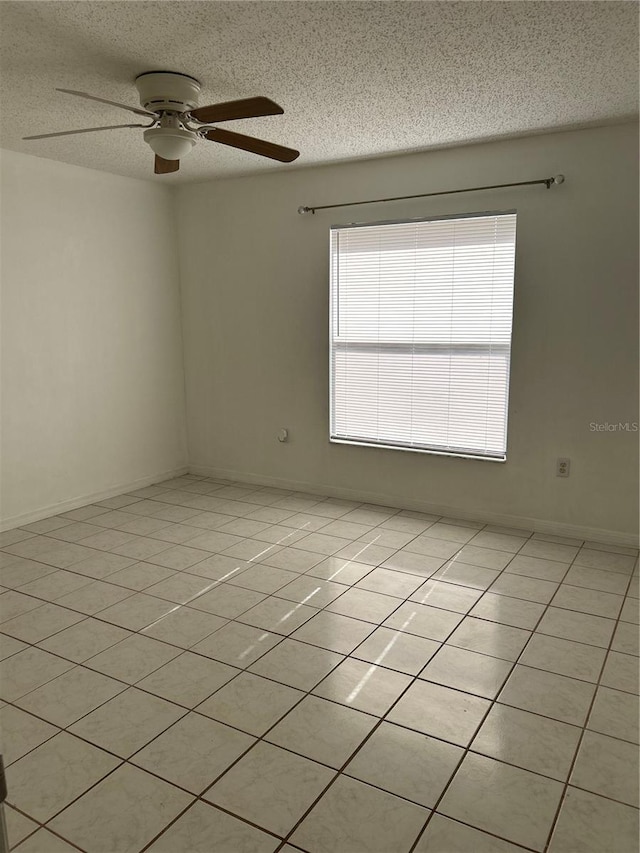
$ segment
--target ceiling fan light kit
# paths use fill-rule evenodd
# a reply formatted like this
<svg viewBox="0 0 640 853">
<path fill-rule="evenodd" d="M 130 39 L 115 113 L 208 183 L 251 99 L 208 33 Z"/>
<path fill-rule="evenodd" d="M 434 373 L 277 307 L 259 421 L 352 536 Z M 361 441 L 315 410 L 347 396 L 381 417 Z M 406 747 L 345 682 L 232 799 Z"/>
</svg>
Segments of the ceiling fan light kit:
<svg viewBox="0 0 640 853">
<path fill-rule="evenodd" d="M 255 97 L 201 107 L 197 106 L 202 84 L 196 79 L 180 72 L 154 71 L 140 74 L 135 81 L 142 109 L 74 90 L 62 89 L 58 91 L 118 107 L 152 120 L 150 125 L 135 124 L 117 125 L 24 137 L 29 140 L 120 128 L 145 128 L 143 138 L 155 153 L 155 174 L 165 174 L 178 171 L 181 159 L 188 154 L 198 141 L 204 140 L 216 142 L 283 162 L 291 162 L 299 156 L 298 151 L 248 136 L 210 126 L 210 123 L 272 115 L 282 114 L 284 109 L 266 97 Z"/>
</svg>

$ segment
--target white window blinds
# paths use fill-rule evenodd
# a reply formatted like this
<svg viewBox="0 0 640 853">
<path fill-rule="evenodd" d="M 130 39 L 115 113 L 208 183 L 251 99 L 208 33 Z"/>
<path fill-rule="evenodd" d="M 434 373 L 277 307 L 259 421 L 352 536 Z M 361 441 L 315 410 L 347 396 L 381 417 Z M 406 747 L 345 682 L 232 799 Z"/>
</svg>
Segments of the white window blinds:
<svg viewBox="0 0 640 853">
<path fill-rule="evenodd" d="M 516 213 L 512 212 L 430 220 L 331 228 L 330 366 L 330 440 L 501 459 L 506 458 L 507 417 L 515 255 Z"/>
</svg>

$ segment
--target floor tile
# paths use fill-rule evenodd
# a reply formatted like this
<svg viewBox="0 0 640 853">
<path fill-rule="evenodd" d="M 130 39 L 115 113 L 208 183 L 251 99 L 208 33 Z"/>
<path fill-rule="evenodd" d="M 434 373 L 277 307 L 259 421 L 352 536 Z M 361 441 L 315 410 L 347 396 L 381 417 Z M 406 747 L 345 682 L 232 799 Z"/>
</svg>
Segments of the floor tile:
<svg viewBox="0 0 640 853">
<path fill-rule="evenodd" d="M 288 547 L 273 549 L 267 549 L 264 543 L 257 543 L 262 546 L 263 554 L 258 558 L 258 562 L 278 568 L 295 572 L 302 573 L 323 561 L 324 557 L 321 553 L 309 551 L 297 548 Z"/>
<path fill-rule="evenodd" d="M 244 670 L 281 641 L 281 637 L 251 626 L 231 622 L 219 629 L 213 634 L 193 646 L 192 651 Z"/>
<path fill-rule="evenodd" d="M 485 531 L 483 530 L 476 534 L 470 541 L 471 545 L 498 550 L 502 550 L 513 554 L 517 553 L 526 542 L 526 538 Z"/>
<path fill-rule="evenodd" d="M 630 655 L 611 651 L 607 658 L 601 680 L 602 685 L 616 689 L 638 694 L 639 692 L 639 682 L 638 661 L 637 657 Z"/>
<path fill-rule="evenodd" d="M 359 646 L 352 652 L 352 656 L 364 661 L 412 675 L 417 675 L 440 648 L 440 643 L 432 640 L 384 627 L 379 627 Z"/>
<path fill-rule="evenodd" d="M 250 567 L 239 573 L 229 580 L 230 583 L 239 587 L 250 589 L 267 594 L 274 593 L 299 577 L 298 573 L 292 572 L 262 564 L 251 564 Z"/>
<path fill-rule="evenodd" d="M 383 622 L 384 626 L 429 639 L 443 642 L 462 620 L 461 615 L 434 607 L 418 604 L 408 600 L 403 604 L 389 617 Z"/>
<path fill-rule="evenodd" d="M 522 848 L 463 824 L 438 814 L 434 814 L 429 822 L 425 831 L 416 847 L 414 853 L 522 853 Z"/>
<path fill-rule="evenodd" d="M 353 542 L 337 552 L 337 557 L 377 566 L 392 556 L 396 549 L 363 542 Z"/>
<path fill-rule="evenodd" d="M 248 672 L 243 672 L 196 708 L 198 712 L 257 736 L 261 736 L 298 702 L 304 696 L 303 692 L 288 686 L 274 682 Z"/>
<path fill-rule="evenodd" d="M 135 683 L 180 654 L 180 649 L 165 643 L 140 635 L 135 634 L 84 662 L 86 666 L 129 684 Z"/>
<path fill-rule="evenodd" d="M 342 766 L 377 723 L 377 719 L 372 716 L 314 696 L 308 696 L 265 736 L 267 741 L 280 746 L 337 769 Z"/>
<path fill-rule="evenodd" d="M 330 535 L 326 535 L 324 527 L 322 533 L 312 533 L 300 540 L 297 545 L 300 549 L 322 554 L 326 556 L 331 556 L 351 544 L 352 539 Z"/>
<path fill-rule="evenodd" d="M 428 815 L 428 810 L 355 780 L 341 776 L 330 788 L 290 838 L 291 842 L 315 853 L 334 853 L 347 850 L 353 853 L 408 853 Z"/>
<path fill-rule="evenodd" d="M 74 853 L 77 849 L 66 842 L 45 828 L 42 828 L 20 845 L 20 853 Z"/>
<path fill-rule="evenodd" d="M 260 675 L 302 690 L 309 691 L 343 660 L 342 655 L 301 642 L 294 639 L 285 639 L 250 667 L 251 671 Z"/>
<path fill-rule="evenodd" d="M 5 587 L 12 588 L 18 588 L 26 584 L 46 576 L 55 572 L 55 568 L 38 562 L 17 557 L 12 555 L 0 554 L 0 557 L 7 559 L 7 563 L 0 568 L 0 581 Z M 4 606 L 0 611 L 4 617 Z"/>
<path fill-rule="evenodd" d="M 440 812 L 511 841 L 530 847 L 537 851 L 543 851 L 563 789 L 562 784 L 530 772 L 470 753 L 463 761 L 438 808 Z"/>
<path fill-rule="evenodd" d="M 415 538 L 414 534 L 398 531 L 394 531 L 377 526 L 359 537 L 357 541 L 364 542 L 384 547 L 394 548 L 398 549 L 405 546 Z"/>
<path fill-rule="evenodd" d="M 597 691 L 596 698 L 589 716 L 587 728 L 597 732 L 630 741 L 634 743 L 640 743 L 639 732 L 639 701 L 638 696 L 609 688 L 600 686 Z"/>
<path fill-rule="evenodd" d="M 604 649 L 569 640 L 552 637 L 540 634 L 534 634 L 519 660 L 521 664 L 596 683 L 599 676 L 606 653 Z"/>
<path fill-rule="evenodd" d="M 323 534 L 332 536 L 343 537 L 352 540 L 358 539 L 373 530 L 370 525 L 360 524 L 353 522 L 337 520 L 324 525 L 322 530 Z"/>
<path fill-rule="evenodd" d="M 171 602 L 143 593 L 136 593 L 98 613 L 100 619 L 134 631 L 140 630 L 150 625 L 174 609 L 176 605 Z"/>
<path fill-rule="evenodd" d="M 52 602 L 71 592 L 89 584 L 92 582 L 90 578 L 64 570 L 55 570 L 44 576 L 19 586 L 21 593 L 34 596 Z"/>
<path fill-rule="evenodd" d="M 386 569 L 414 575 L 423 578 L 430 578 L 437 570 L 441 568 L 445 561 L 443 558 L 429 556 L 402 549 L 394 554 L 380 565 Z"/>
<path fill-rule="evenodd" d="M 447 563 L 432 576 L 433 580 L 438 580 L 479 590 L 487 590 L 500 574 L 497 570 L 473 566 L 462 562 L 452 561 Z"/>
<path fill-rule="evenodd" d="M 408 675 L 348 657 L 314 688 L 313 694 L 380 717 L 387 712 L 391 706 L 412 681 Z"/>
<path fill-rule="evenodd" d="M 510 661 L 515 661 L 518 657 L 532 634 L 522 629 L 468 616 L 459 625 L 446 642 L 451 645 Z"/>
<path fill-rule="evenodd" d="M 462 748 L 384 721 L 348 764 L 343 773 L 427 807 L 434 807 L 465 752 Z"/>
<path fill-rule="evenodd" d="M 636 599 L 631 598 L 627 598 L 624 604 L 620 615 L 620 619 L 625 622 L 638 625 L 639 619 L 640 602 Z"/>
<path fill-rule="evenodd" d="M 351 585 L 356 583 L 374 569 L 374 566 L 365 563 L 352 561 L 347 559 L 333 557 L 329 557 L 306 571 L 305 575 L 339 583 L 346 585 Z"/>
<path fill-rule="evenodd" d="M 297 529 L 283 525 L 274 524 L 267 527 L 260 532 L 254 533 L 252 538 L 259 541 L 285 547 L 292 546 L 296 543 L 305 538 L 307 534 L 305 530 Z"/>
<path fill-rule="evenodd" d="M 7 622 L 20 615 L 44 606 L 41 600 L 11 590 L 0 595 L 0 623 L 3 625 Z"/>
<path fill-rule="evenodd" d="M 102 778 L 121 763 L 117 758 L 65 732 L 61 732 L 11 766 L 7 771 L 8 802 L 37 821 L 46 822 L 73 800 Z"/>
<path fill-rule="evenodd" d="M 593 615 L 549 607 L 537 627 L 537 633 L 568 639 L 601 647 L 608 648 L 616 624 L 615 620 Z"/>
<path fill-rule="evenodd" d="M 185 652 L 164 665 L 137 683 L 139 688 L 178 704 L 193 708 L 238 674 L 239 670 L 220 662 L 189 652 Z"/>
<path fill-rule="evenodd" d="M 14 809 L 10 805 L 5 805 L 4 809 L 7 828 L 7 832 L 10 848 L 11 850 L 15 847 L 24 839 L 38 829 L 38 824 L 33 821 Z"/>
<path fill-rule="evenodd" d="M 512 597 L 545 604 L 550 602 L 557 590 L 559 585 L 553 582 L 510 574 L 505 572 L 499 576 L 489 589 L 491 593 Z"/>
<path fill-rule="evenodd" d="M 429 682 L 416 681 L 399 700 L 388 715 L 387 719 L 392 722 L 462 746 L 469 744 L 490 706 L 490 701 Z"/>
<path fill-rule="evenodd" d="M 545 609 L 545 605 L 521 599 L 511 598 L 507 596 L 486 592 L 470 612 L 471 616 L 518 628 L 533 630 Z"/>
<path fill-rule="evenodd" d="M 497 703 L 490 711 L 471 745 L 471 750 L 540 774 L 562 781 L 566 780 L 577 748 L 581 733 L 581 728 Z"/>
<path fill-rule="evenodd" d="M 482 591 L 452 584 L 428 579 L 410 598 L 411 601 L 463 614 L 467 613 L 475 604 L 482 595 Z"/>
<path fill-rule="evenodd" d="M 237 558 L 245 561 L 258 562 L 264 562 L 266 558 L 276 555 L 283 550 L 282 546 L 267 543 L 263 541 L 248 538 L 242 540 L 237 544 L 226 549 L 222 555 L 231 558 Z M 294 567 L 289 559 L 288 565 L 275 565 L 278 567 L 293 570 Z M 269 564 L 274 565 L 270 560 Z"/>
<path fill-rule="evenodd" d="M 638 772 L 638 749 L 634 744 L 588 730 L 584 735 L 570 780 L 572 785 L 619 801 L 637 808 L 639 804 Z"/>
<path fill-rule="evenodd" d="M 335 601 L 326 607 L 327 611 L 378 624 L 386 619 L 401 603 L 401 599 L 366 590 L 352 587 Z"/>
<path fill-rule="evenodd" d="M 445 645 L 431 660 L 420 674 L 421 678 L 488 698 L 495 698 L 510 672 L 513 664 L 503 660 L 467 650 Z"/>
<path fill-rule="evenodd" d="M 134 540 L 129 541 L 110 549 L 114 553 L 133 558 L 137 560 L 144 560 L 157 555 L 161 552 L 168 549 L 169 544 L 153 538 L 146 538 L 142 536 L 136 536 Z"/>
<path fill-rule="evenodd" d="M 477 531 L 469 527 L 446 523 L 439 521 L 429 528 L 428 535 L 433 538 L 445 540 L 445 541 L 463 544 L 467 542 L 475 536 Z"/>
<path fill-rule="evenodd" d="M 262 593 L 240 588 L 227 583 L 222 583 L 190 602 L 190 606 L 196 609 L 205 611 L 227 619 L 234 619 L 249 610 L 267 597 Z"/>
<path fill-rule="evenodd" d="M 498 697 L 499 702 L 549 717 L 558 720 L 580 726 L 584 724 L 595 690 L 594 684 L 546 671 L 535 669 L 517 664 Z"/>
<path fill-rule="evenodd" d="M 507 573 L 512 574 L 559 583 L 563 580 L 569 568 L 569 563 L 558 562 L 535 557 L 518 554 L 511 561 L 506 568 Z"/>
<path fill-rule="evenodd" d="M 406 598 L 415 592 L 422 585 L 423 579 L 414 575 L 383 568 L 376 568 L 356 584 L 355 587 L 400 598 Z"/>
<path fill-rule="evenodd" d="M 611 646 L 611 650 L 637 656 L 639 655 L 640 639 L 638 627 L 629 623 L 619 622 L 617 626 Z"/>
<path fill-rule="evenodd" d="M 535 538 L 530 538 L 519 552 L 524 555 L 562 562 L 569 563 L 573 561 L 579 550 L 577 547 L 557 544 L 543 541 Z"/>
<path fill-rule="evenodd" d="M 101 747 L 125 758 L 130 756 L 185 714 L 187 710 L 166 701 L 133 688 L 129 688 L 71 726 L 69 731 Z M 127 726 L 122 725 L 123 720 L 127 720 Z"/>
<path fill-rule="evenodd" d="M 122 628 L 94 619 L 88 618 L 42 641 L 38 645 L 42 648 L 75 662 L 80 663 L 123 640 L 130 636 L 130 632 Z"/>
<path fill-rule="evenodd" d="M 75 665 L 40 649 L 32 648 L 27 648 L 0 662 L 0 698 L 10 702 L 15 700 L 61 674 Z"/>
<path fill-rule="evenodd" d="M 58 599 L 58 604 L 87 615 L 93 615 L 130 597 L 132 591 L 120 586 L 99 580 L 95 580 L 73 592 L 67 594 Z"/>
<path fill-rule="evenodd" d="M 230 581 L 237 575 L 254 564 L 251 562 L 237 558 L 215 554 L 189 568 L 190 574 L 211 579 L 211 580 Z"/>
<path fill-rule="evenodd" d="M 172 644 L 181 648 L 188 649 L 226 624 L 228 620 L 205 612 L 196 610 L 189 607 L 179 607 L 159 619 L 147 627 L 142 629 L 142 633 L 146 636 Z"/>
<path fill-rule="evenodd" d="M 280 845 L 280 840 L 210 805 L 200 801 L 193 805 L 148 848 L 149 853 L 176 853 L 176 851 L 189 851 L 189 853 L 209 853 L 213 850 L 226 851 L 236 853 L 272 853 Z"/>
<path fill-rule="evenodd" d="M 0 636 L 0 660 L 4 660 L 27 648 L 27 644 L 22 642 L 21 640 L 16 640 L 15 637 L 7 637 L 5 633 Z"/>
<path fill-rule="evenodd" d="M 217 582 L 203 577 L 190 574 L 186 572 L 178 572 L 168 578 L 162 580 L 145 590 L 146 594 L 177 604 L 191 604 L 201 595 L 206 593 L 217 585 Z"/>
<path fill-rule="evenodd" d="M 624 600 L 622 596 L 604 592 L 573 586 L 563 583 L 558 590 L 552 601 L 553 607 L 565 608 L 569 610 L 577 611 L 614 619 L 618 617 Z"/>
<path fill-rule="evenodd" d="M 2 624 L 2 631 L 10 636 L 28 643 L 34 644 L 82 620 L 83 616 L 73 611 L 57 605 L 47 603 L 38 608 L 22 614 Z"/>
<path fill-rule="evenodd" d="M 110 576 L 116 572 L 136 563 L 136 561 L 130 558 L 110 553 L 95 553 L 79 562 L 73 564 L 73 572 L 97 579 L 103 579 Z"/>
<path fill-rule="evenodd" d="M 375 628 L 374 624 L 335 613 L 325 611 L 320 612 L 294 633 L 293 638 L 313 645 L 347 655 L 366 638 Z"/>
<path fill-rule="evenodd" d="M 301 604 L 287 601 L 274 596 L 270 596 L 237 617 L 237 621 L 265 630 L 284 635 L 289 635 L 318 612 L 316 608 Z"/>
<path fill-rule="evenodd" d="M 266 743 L 259 743 L 229 771 L 204 795 L 205 799 L 279 835 L 287 834 L 335 775 L 333 771 L 314 762 Z"/>
<path fill-rule="evenodd" d="M 135 764 L 195 794 L 201 793 L 255 742 L 255 738 L 199 714 L 189 713 L 147 745 L 130 760 Z"/>
<path fill-rule="evenodd" d="M 342 584 L 323 580 L 306 574 L 304 575 L 296 575 L 294 580 L 288 583 L 277 591 L 277 597 L 319 608 L 325 607 L 345 592 L 348 587 Z"/>
<path fill-rule="evenodd" d="M 127 688 L 125 684 L 83 667 L 75 667 L 15 701 L 19 706 L 58 726 L 65 728 Z"/>
<path fill-rule="evenodd" d="M 91 849 L 93 853 L 136 853 L 148 843 L 188 805 L 192 799 L 191 795 L 137 768 L 125 764 L 88 792 L 52 821 L 51 828 L 84 850 Z"/>
<path fill-rule="evenodd" d="M 569 786 L 549 847 L 549 853 L 567 853 L 567 851 L 580 851 L 580 853 L 636 853 L 638 841 L 638 811 L 634 808 L 573 788 Z"/>
<path fill-rule="evenodd" d="M 455 561 L 464 563 L 470 565 L 495 570 L 502 570 L 513 558 L 511 554 L 501 550 L 492 549 L 484 547 L 479 547 L 474 544 L 465 544 L 455 556 Z"/>
<path fill-rule="evenodd" d="M 629 578 L 625 575 L 613 572 L 609 572 L 576 565 L 570 568 L 564 579 L 565 583 L 590 589 L 622 595 L 627 589 Z"/>
<path fill-rule="evenodd" d="M 633 570 L 635 562 L 634 556 L 629 556 L 598 550 L 594 550 L 586 548 L 581 548 L 575 560 L 576 565 L 602 570 L 630 574 Z"/>
<path fill-rule="evenodd" d="M 0 731 L 1 751 L 5 768 L 58 733 L 58 728 L 24 711 L 6 704 L 0 710 Z"/>
</svg>

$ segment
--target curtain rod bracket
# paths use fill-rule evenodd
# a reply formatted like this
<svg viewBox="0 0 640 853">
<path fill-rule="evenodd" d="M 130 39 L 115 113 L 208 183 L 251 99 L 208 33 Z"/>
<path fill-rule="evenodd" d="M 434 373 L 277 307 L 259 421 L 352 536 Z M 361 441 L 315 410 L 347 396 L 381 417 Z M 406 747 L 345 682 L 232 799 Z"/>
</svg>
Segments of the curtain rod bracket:
<svg viewBox="0 0 640 853">
<path fill-rule="evenodd" d="M 548 178 L 486 186 L 468 188 L 419 194 L 406 196 L 365 200 L 351 202 L 314 206 L 299 206 L 297 210 L 298 214 L 303 215 L 308 213 L 315 214 L 317 210 L 323 210 L 343 207 L 413 199 L 472 192 L 507 188 L 520 186 L 545 185 L 548 190 L 553 185 L 559 185 L 565 182 L 565 177 L 562 173 Z"/>
</svg>

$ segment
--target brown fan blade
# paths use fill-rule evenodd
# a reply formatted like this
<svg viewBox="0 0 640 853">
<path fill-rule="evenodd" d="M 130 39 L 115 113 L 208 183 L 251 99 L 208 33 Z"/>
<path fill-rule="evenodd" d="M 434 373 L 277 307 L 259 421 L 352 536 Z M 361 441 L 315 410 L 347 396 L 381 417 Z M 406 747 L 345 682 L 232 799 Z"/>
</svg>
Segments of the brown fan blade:
<svg viewBox="0 0 640 853">
<path fill-rule="evenodd" d="M 55 137 L 78 134 L 109 130 L 123 128 L 132 128 L 147 127 L 146 125 L 138 124 L 124 124 L 122 125 L 117 125 L 107 126 L 58 132 L 23 137 L 23 140 L 31 140 Z"/>
<path fill-rule="evenodd" d="M 280 114 L 285 111 L 277 104 L 265 97 L 256 97 L 228 102 L 208 106 L 200 107 L 190 111 L 190 116 L 202 123 L 215 123 L 223 121 Z"/>
<path fill-rule="evenodd" d="M 69 90 L 61 88 L 57 88 L 56 91 L 62 92 L 84 98 L 115 106 L 146 117 L 157 118 L 156 115 L 145 110 L 110 100 L 98 97 L 82 92 L 73 90 Z"/>
<path fill-rule="evenodd" d="M 300 156 L 298 151 L 252 137 L 217 128 L 206 129 L 204 135 L 208 140 L 216 142 L 283 162 L 291 162 Z"/>
<path fill-rule="evenodd" d="M 154 170 L 155 174 L 167 174 L 179 171 L 180 164 L 180 160 L 167 160 L 156 154 L 155 157 L 155 161 Z"/>
</svg>

